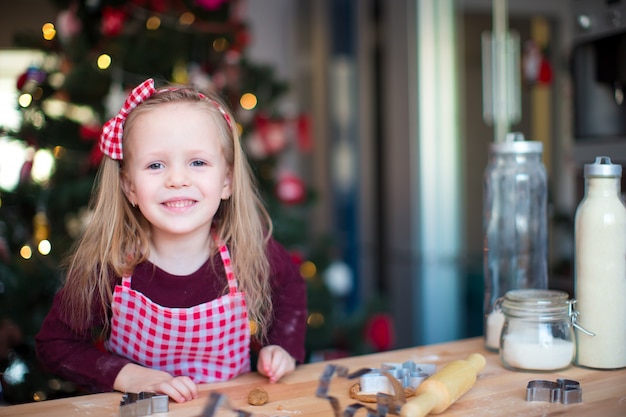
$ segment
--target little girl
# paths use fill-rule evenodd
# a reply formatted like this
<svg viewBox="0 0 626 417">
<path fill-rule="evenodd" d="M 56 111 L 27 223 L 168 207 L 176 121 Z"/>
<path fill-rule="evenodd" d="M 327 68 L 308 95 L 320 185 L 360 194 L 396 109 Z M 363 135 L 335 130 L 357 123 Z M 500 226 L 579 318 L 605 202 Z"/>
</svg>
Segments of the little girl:
<svg viewBox="0 0 626 417">
<path fill-rule="evenodd" d="M 230 379 L 251 369 L 251 352 L 258 356 L 257 371 L 274 382 L 293 371 L 297 362 L 303 362 L 306 312 L 306 287 L 288 253 L 271 236 L 271 221 L 254 187 L 251 172 L 242 148 L 233 115 L 219 99 L 190 88 L 174 87 L 156 91 L 150 78 L 132 91 L 119 113 L 104 125 L 99 146 L 105 155 L 98 175 L 92 205 L 93 215 L 67 263 L 67 277 L 36 337 L 38 358 L 52 371 L 92 391 L 153 392 L 166 394 L 179 403 L 198 397 L 197 384 Z"/>
</svg>

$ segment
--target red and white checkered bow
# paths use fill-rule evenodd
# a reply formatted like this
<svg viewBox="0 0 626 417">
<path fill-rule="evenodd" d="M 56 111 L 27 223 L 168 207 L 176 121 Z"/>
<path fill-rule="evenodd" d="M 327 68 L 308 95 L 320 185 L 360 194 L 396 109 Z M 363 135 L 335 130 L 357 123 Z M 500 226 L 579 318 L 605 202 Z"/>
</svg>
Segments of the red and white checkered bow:
<svg viewBox="0 0 626 417">
<path fill-rule="evenodd" d="M 123 128 L 126 118 L 131 111 L 150 96 L 157 92 L 155 88 L 153 79 L 148 79 L 132 90 L 118 114 L 103 125 L 99 145 L 102 152 L 115 160 L 123 160 L 123 155 L 122 144 Z"/>
</svg>

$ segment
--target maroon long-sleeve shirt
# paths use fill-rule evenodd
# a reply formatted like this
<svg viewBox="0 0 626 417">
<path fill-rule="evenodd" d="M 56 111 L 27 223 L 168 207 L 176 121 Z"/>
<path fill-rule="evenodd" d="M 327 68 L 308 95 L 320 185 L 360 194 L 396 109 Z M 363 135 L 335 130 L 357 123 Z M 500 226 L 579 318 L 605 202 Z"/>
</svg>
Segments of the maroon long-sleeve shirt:
<svg viewBox="0 0 626 417">
<path fill-rule="evenodd" d="M 60 298 L 57 294 L 36 338 L 36 349 L 39 360 L 53 372 L 92 392 L 112 391 L 115 379 L 122 367 L 132 362 L 128 359 L 102 350 L 94 342 L 94 335 L 103 325 L 104 318 L 98 305 L 94 305 L 94 320 L 84 333 L 76 333 L 62 320 Z M 291 257 L 281 245 L 271 239 L 268 245 L 268 253 L 271 269 L 271 281 L 274 318 L 269 330 L 266 345 L 280 345 L 301 364 L 305 356 L 304 341 L 306 329 L 306 285 Z M 141 292 L 154 302 L 166 307 L 185 308 L 211 301 L 221 296 L 226 285 L 226 277 L 220 257 L 213 258 L 214 267 L 209 265 L 209 261 L 195 272 L 187 276 L 174 276 L 148 262 L 140 264 L 135 268 L 132 279 L 132 288 Z"/>
</svg>

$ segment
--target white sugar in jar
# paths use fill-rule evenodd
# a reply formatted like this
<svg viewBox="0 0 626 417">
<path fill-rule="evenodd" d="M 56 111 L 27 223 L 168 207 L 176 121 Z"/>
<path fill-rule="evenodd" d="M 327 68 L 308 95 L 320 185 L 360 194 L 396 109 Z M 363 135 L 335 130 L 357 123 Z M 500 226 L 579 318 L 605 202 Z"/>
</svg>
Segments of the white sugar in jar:
<svg viewBox="0 0 626 417">
<path fill-rule="evenodd" d="M 553 371 L 565 369 L 570 366 L 575 354 L 574 333 L 570 313 L 571 309 L 568 294 L 562 291 L 529 289 L 507 291 L 501 304 L 504 315 L 504 323 L 501 337 L 500 356 L 503 366 L 509 369 L 519 371 Z"/>
</svg>

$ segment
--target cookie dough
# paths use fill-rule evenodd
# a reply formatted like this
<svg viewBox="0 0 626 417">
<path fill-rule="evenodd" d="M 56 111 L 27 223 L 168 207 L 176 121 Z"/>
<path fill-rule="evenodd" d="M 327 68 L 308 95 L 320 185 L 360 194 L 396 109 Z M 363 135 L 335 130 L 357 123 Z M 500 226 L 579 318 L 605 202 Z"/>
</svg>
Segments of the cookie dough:
<svg viewBox="0 0 626 417">
<path fill-rule="evenodd" d="M 269 401 L 269 397 L 267 392 L 261 387 L 257 387 L 250 391 L 248 398 L 248 403 L 251 405 L 257 406 L 265 404 Z"/>
<path fill-rule="evenodd" d="M 357 383 L 352 385 L 350 389 L 349 394 L 351 398 L 362 402 L 371 403 L 377 403 L 376 393 L 363 393 L 360 389 L 360 385 L 361 384 Z M 415 389 L 406 386 L 403 390 L 405 398 L 411 397 L 415 395 Z"/>
</svg>

